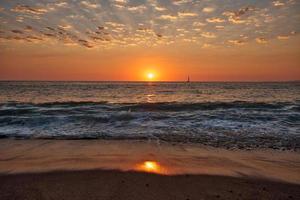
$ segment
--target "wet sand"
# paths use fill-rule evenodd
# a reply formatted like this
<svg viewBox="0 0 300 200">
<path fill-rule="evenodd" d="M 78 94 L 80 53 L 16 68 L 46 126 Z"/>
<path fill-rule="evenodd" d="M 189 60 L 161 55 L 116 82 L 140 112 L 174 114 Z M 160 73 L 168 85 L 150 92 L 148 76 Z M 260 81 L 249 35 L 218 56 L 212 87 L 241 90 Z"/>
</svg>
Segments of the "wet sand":
<svg viewBox="0 0 300 200">
<path fill-rule="evenodd" d="M 143 199 L 258 199 L 300 199 L 300 152 L 285 152 L 268 150 L 250 151 L 231 151 L 196 145 L 179 145 L 161 144 L 154 142 L 128 141 L 82 140 L 24 140 L 0 139 L 0 199 Z M 160 167 L 152 173 L 137 172 L 145 161 L 156 161 Z"/>
<path fill-rule="evenodd" d="M 100 170 L 88 170 L 86 171 L 68 171 L 45 173 L 12 175 L 0 176 L 0 199 L 4 200 L 19 199 L 23 200 L 28 199 L 32 200 L 39 199 L 67 199 L 74 200 L 79 199 L 128 200 L 190 200 L 213 199 L 300 199 L 300 189 L 299 185 L 289 184 L 256 179 L 206 175 L 177 175 L 170 176 L 151 174 L 132 172 L 108 171 Z"/>
</svg>

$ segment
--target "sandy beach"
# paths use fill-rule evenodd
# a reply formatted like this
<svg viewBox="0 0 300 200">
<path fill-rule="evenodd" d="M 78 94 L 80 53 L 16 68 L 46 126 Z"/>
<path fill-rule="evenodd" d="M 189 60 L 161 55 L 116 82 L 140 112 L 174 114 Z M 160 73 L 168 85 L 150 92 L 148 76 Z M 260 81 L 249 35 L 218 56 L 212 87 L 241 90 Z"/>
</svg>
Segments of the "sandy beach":
<svg viewBox="0 0 300 200">
<path fill-rule="evenodd" d="M 299 185 L 269 181 L 257 179 L 207 175 L 188 175 L 166 176 L 151 174 L 131 172 L 110 171 L 98 170 L 89 170 L 85 171 L 63 171 L 47 173 L 21 174 L 0 176 L 0 198 L 4 200 L 9 199 L 85 199 L 138 200 L 144 199 L 147 200 L 175 200 L 225 199 L 299 199 L 300 195 L 300 189 Z"/>
<path fill-rule="evenodd" d="M 218 149 L 199 145 L 179 144 L 168 144 L 152 142 L 130 141 L 84 140 L 24 140 L 2 139 L 0 143 L 0 186 L 1 190 L 0 199 L 300 199 L 300 156 L 298 152 L 265 150 L 247 151 Z M 158 166 L 151 171 L 142 166 L 148 161 L 155 162 Z"/>
</svg>

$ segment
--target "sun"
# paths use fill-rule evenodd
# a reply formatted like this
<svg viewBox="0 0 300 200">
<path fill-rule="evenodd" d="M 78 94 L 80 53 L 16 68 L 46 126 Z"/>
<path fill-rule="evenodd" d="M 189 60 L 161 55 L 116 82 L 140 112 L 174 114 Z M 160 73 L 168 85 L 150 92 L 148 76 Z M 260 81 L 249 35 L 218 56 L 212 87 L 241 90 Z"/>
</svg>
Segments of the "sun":
<svg viewBox="0 0 300 200">
<path fill-rule="evenodd" d="M 153 80 L 155 78 L 155 74 L 153 73 L 149 73 L 148 72 L 147 77 L 149 80 Z"/>
</svg>

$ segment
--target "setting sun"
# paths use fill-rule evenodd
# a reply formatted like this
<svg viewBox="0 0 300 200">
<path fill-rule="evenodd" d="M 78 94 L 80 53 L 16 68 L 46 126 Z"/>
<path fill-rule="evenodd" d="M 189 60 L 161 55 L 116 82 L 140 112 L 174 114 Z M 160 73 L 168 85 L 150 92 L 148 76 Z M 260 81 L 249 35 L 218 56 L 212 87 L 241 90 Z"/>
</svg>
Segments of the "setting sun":
<svg viewBox="0 0 300 200">
<path fill-rule="evenodd" d="M 147 76 L 149 80 L 150 80 L 154 79 L 155 75 L 152 73 L 148 73 Z"/>
</svg>

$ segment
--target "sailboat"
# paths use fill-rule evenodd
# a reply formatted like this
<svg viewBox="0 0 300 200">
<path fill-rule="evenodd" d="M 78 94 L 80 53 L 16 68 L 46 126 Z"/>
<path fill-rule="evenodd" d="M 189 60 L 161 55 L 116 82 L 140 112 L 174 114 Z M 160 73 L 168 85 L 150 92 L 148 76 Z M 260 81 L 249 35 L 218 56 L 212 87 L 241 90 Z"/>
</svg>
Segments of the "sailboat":
<svg viewBox="0 0 300 200">
<path fill-rule="evenodd" d="M 190 83 L 190 77 L 188 75 L 187 83 Z"/>
</svg>

